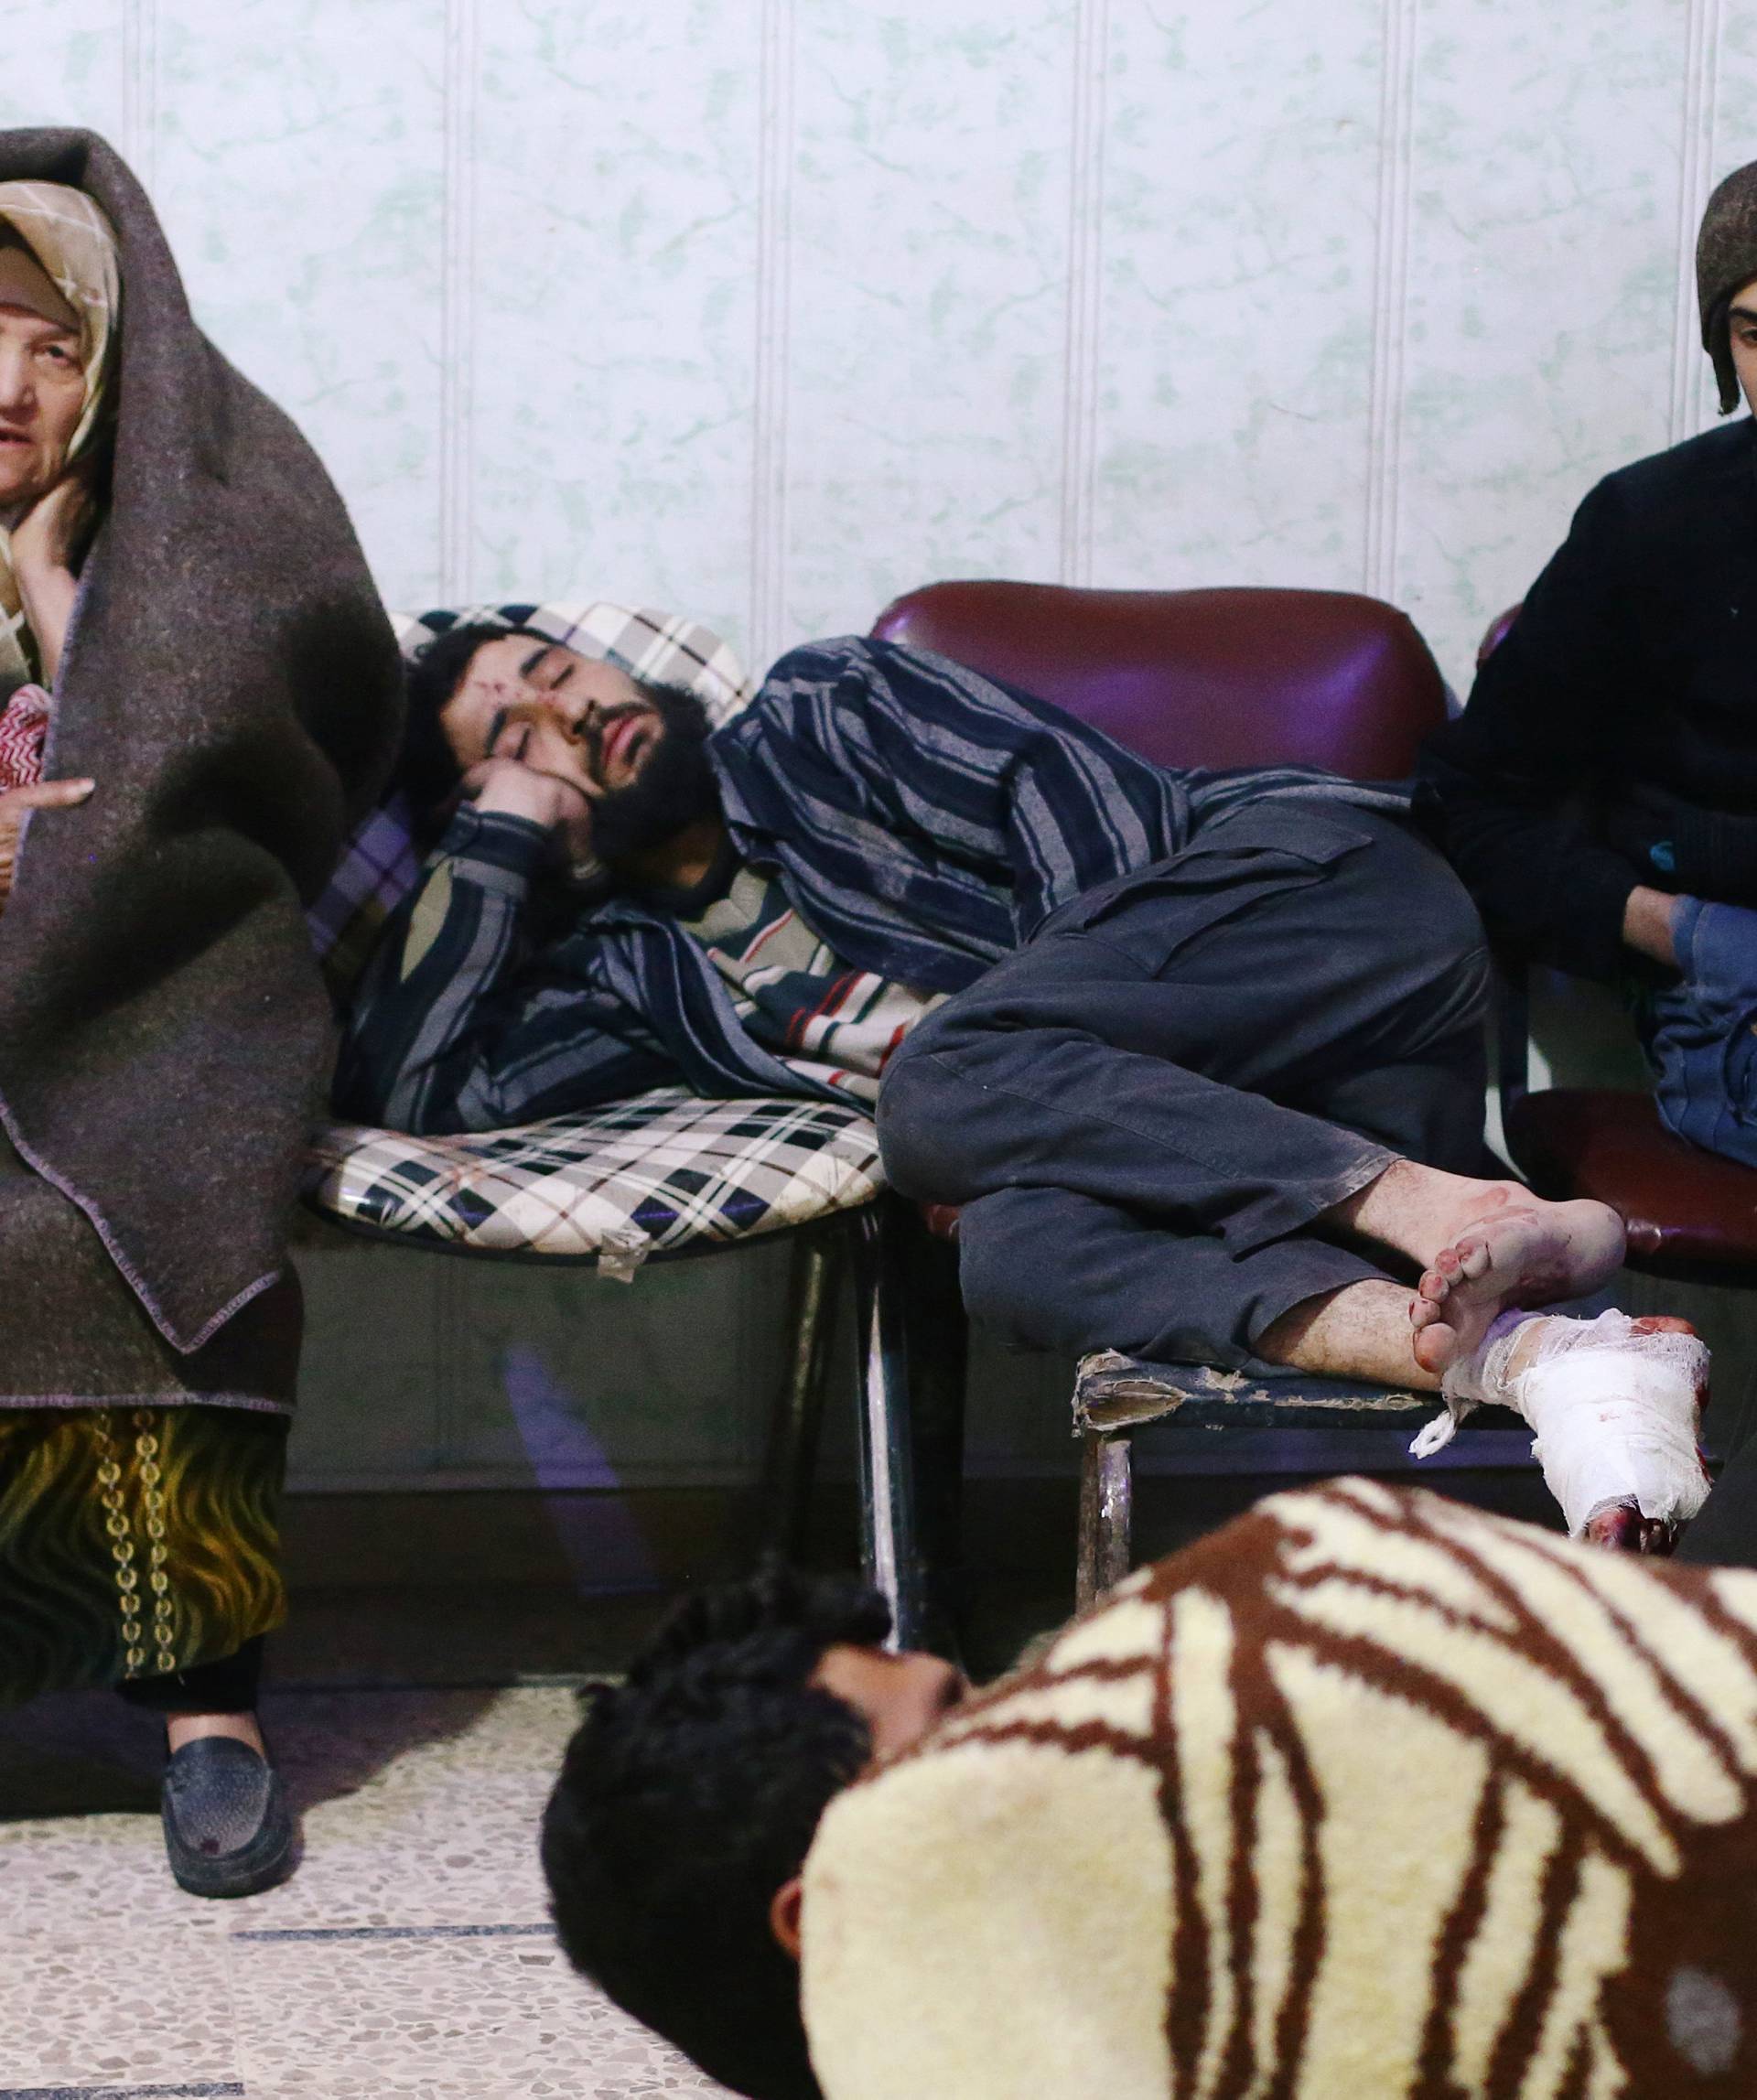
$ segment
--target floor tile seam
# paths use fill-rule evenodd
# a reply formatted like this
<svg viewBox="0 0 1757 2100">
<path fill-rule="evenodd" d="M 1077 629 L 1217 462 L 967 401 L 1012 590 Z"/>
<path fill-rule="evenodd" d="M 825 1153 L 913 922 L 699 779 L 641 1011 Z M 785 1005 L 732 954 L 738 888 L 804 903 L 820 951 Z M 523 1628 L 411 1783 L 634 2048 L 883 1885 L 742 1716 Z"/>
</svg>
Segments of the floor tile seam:
<svg viewBox="0 0 1757 2100">
<path fill-rule="evenodd" d="M 0 2100 L 248 2100 L 246 2085 L 238 2079 L 220 2081 L 190 2081 L 173 2084 L 109 2084 L 0 2088 Z"/>
</svg>

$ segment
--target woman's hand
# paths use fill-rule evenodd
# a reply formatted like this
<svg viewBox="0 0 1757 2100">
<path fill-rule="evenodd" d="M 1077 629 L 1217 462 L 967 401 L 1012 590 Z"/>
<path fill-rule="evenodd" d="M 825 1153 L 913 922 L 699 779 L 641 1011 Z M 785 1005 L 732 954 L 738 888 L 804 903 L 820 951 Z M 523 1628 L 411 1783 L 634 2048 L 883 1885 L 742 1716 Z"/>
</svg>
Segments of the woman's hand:
<svg viewBox="0 0 1757 2100">
<path fill-rule="evenodd" d="M 16 861 L 19 838 L 26 817 L 30 811 L 73 807 L 84 802 L 92 793 L 95 784 L 90 778 L 46 782 L 0 792 L 0 913 L 9 899 Z"/>
<path fill-rule="evenodd" d="M 59 669 L 78 587 L 71 562 L 93 522 L 95 501 L 85 475 L 77 468 L 38 501 L 11 533 L 11 555 L 21 600 L 42 660 L 43 684 L 52 686 Z"/>
</svg>

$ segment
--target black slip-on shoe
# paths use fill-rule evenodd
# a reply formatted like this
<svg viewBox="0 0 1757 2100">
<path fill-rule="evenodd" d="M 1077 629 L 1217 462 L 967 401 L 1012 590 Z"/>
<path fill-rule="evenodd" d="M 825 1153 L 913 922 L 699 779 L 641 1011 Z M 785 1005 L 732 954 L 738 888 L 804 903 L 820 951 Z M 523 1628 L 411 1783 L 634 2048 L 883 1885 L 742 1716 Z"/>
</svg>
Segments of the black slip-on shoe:
<svg viewBox="0 0 1757 2100">
<path fill-rule="evenodd" d="M 254 1749 L 232 1737 L 212 1736 L 189 1741 L 167 1761 L 161 1789 L 162 1823 L 168 1860 L 177 1883 L 188 1892 L 206 1898 L 235 1898 L 260 1892 L 286 1878 L 295 1863 L 295 1824 L 277 1772 Z"/>
</svg>

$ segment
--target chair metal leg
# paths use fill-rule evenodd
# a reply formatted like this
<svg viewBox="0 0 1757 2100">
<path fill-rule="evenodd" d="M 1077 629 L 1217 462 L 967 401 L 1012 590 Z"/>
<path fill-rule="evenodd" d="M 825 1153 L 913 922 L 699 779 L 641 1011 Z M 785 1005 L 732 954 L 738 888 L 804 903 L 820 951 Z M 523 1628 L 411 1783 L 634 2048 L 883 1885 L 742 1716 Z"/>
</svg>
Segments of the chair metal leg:
<svg viewBox="0 0 1757 2100">
<path fill-rule="evenodd" d="M 1083 1610 L 1129 1573 L 1132 1522 L 1132 1438 L 1126 1431 L 1105 1433 L 1088 1428 L 1082 1435 L 1082 1471 L 1076 1582 L 1076 1606 Z"/>
<path fill-rule="evenodd" d="M 903 1314 L 911 1395 L 915 1526 L 921 1562 L 927 1643 L 954 1660 L 972 1587 L 963 1550 L 962 1503 L 965 1436 L 968 1328 L 959 1284 L 957 1247 L 932 1236 L 912 1205 L 900 1204 L 894 1213 L 902 1261 Z"/>
<path fill-rule="evenodd" d="M 896 1237 L 899 1222 L 884 1197 L 850 1215 L 848 1233 L 856 1292 L 860 1395 L 859 1437 L 863 1557 L 868 1578 L 892 1605 L 892 1648 L 920 1646 L 923 1621 L 920 1562 L 913 1517 L 913 1464 L 910 1395 Z"/>
<path fill-rule="evenodd" d="M 846 1239 L 839 1231 L 802 1233 L 794 1244 L 792 1287 L 792 1347 L 785 1380 L 771 1416 L 757 1531 L 761 1545 L 785 1560 L 799 1560 L 803 1555 L 824 1416 L 835 1292 L 845 1265 Z"/>
</svg>

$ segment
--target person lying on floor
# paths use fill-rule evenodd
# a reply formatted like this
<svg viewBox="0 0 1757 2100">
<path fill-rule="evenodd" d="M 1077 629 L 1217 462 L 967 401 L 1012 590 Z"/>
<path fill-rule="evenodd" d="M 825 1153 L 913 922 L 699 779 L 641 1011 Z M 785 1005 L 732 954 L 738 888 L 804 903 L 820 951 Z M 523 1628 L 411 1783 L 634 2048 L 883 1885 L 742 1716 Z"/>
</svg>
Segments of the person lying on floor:
<svg viewBox="0 0 1757 2100">
<path fill-rule="evenodd" d="M 936 1657 L 885 1653 L 882 1600 L 823 1581 L 779 1576 L 689 1600 L 620 1685 L 593 1688 L 544 1815 L 541 1850 L 561 1944 L 585 1976 L 732 2089 L 762 2100 L 1164 2100 L 1168 2094 L 1298 2093 L 1301 2100 L 1499 2100 L 1546 2093 L 1679 2100 L 1757 2091 L 1757 1954 L 1749 1924 L 1757 1847 L 1757 1575 L 1611 1556 L 1420 1492 L 1349 1479 L 1270 1499 L 1196 1545 L 1131 1577 L 1009 1675 L 977 1694 Z"/>
<path fill-rule="evenodd" d="M 1511 1386 L 1534 1341 L 1488 1333 L 1498 1315 L 1596 1290 L 1621 1263 L 1622 1227 L 1601 1204 L 1545 1205 L 1516 1184 L 1481 1179 L 1486 954 L 1480 923 L 1457 878 L 1408 823 L 1405 794 L 1298 769 L 1184 774 L 1151 764 L 1053 706 L 933 654 L 856 637 L 796 650 L 777 663 L 749 707 L 712 735 L 700 703 L 522 631 L 454 629 L 416 660 L 404 781 L 442 833 L 423 882 L 388 924 L 354 1002 L 336 1083 L 340 1114 L 418 1132 L 506 1127 L 682 1079 L 699 1092 L 870 1099 L 889 1070 L 878 1119 L 889 1174 L 907 1193 L 962 1204 L 963 1286 L 971 1308 L 1031 1345 L 1252 1368 L 1263 1362 L 1451 1391 L 1458 1406 Z M 1668 1449 L 1613 1467 L 1577 1519 L 1655 1542 L 1702 1496 L 1687 1424 L 1673 1424 Z"/>
<path fill-rule="evenodd" d="M 1749 629 L 1757 614 L 1757 425 L 1744 417 L 1610 474 L 1582 501 L 1566 541 L 1533 586 L 1505 637 L 1483 662 L 1464 715 L 1433 737 L 1422 760 L 1425 808 L 1498 941 L 1518 956 L 1620 986 L 1632 1007 L 1656 1080 L 1660 1116 L 1683 1137 L 1748 1164 L 1757 1164 L 1757 1062 L 1750 1054 L 1757 999 L 1757 740 L 1752 732 Z M 1723 415 L 1757 397 L 1757 162 L 1730 174 L 1710 197 L 1700 228 L 1696 264 L 1703 345 L 1713 360 Z"/>
</svg>

